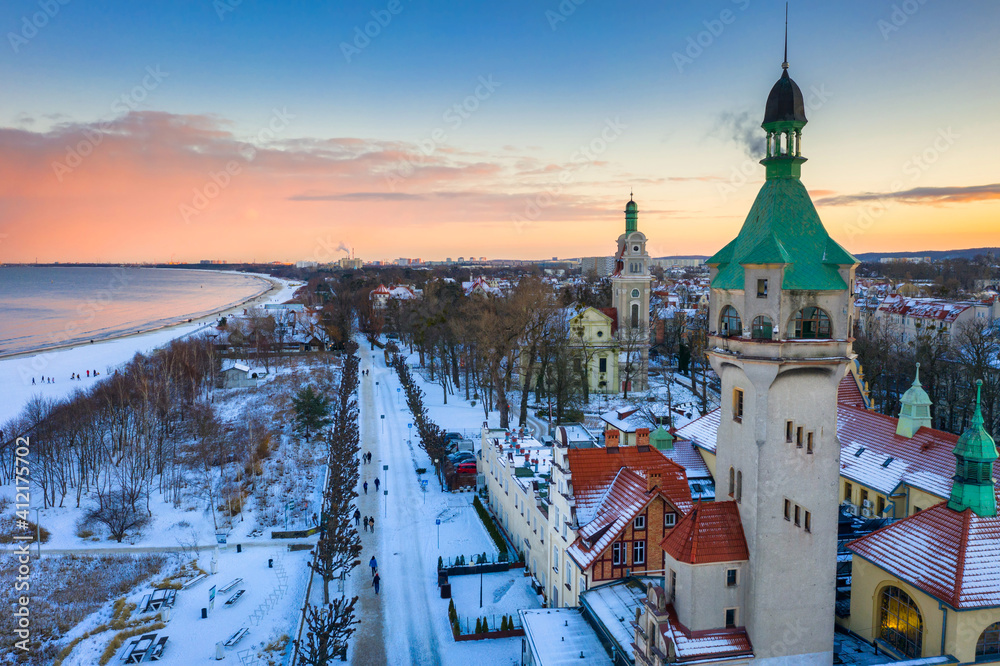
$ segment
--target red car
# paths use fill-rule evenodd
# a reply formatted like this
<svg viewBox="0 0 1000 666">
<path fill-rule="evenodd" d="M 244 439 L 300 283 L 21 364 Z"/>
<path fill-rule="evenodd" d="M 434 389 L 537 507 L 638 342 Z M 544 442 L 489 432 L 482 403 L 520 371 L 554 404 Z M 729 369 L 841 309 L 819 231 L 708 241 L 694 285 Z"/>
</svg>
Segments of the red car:
<svg viewBox="0 0 1000 666">
<path fill-rule="evenodd" d="M 477 474 L 477 466 L 475 462 L 465 462 L 456 466 L 456 472 L 460 474 Z"/>
</svg>

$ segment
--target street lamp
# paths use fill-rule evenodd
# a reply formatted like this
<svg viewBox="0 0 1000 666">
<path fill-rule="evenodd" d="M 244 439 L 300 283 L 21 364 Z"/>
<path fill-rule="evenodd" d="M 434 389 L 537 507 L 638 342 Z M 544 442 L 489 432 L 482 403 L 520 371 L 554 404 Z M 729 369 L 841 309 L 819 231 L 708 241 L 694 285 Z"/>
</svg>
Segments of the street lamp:
<svg viewBox="0 0 1000 666">
<path fill-rule="evenodd" d="M 381 432 L 384 433 L 384 423 L 385 415 L 383 414 L 379 416 L 381 416 L 381 422 L 382 426 L 381 428 Z"/>
<path fill-rule="evenodd" d="M 375 382 L 376 386 L 376 395 L 380 394 L 379 393 L 379 381 L 377 381 Z"/>
</svg>

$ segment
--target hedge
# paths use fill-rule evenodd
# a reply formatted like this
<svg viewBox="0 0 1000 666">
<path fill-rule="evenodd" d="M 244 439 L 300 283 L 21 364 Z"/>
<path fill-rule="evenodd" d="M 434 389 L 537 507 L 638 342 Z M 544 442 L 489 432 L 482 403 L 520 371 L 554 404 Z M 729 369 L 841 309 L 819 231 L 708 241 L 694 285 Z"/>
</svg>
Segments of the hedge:
<svg viewBox="0 0 1000 666">
<path fill-rule="evenodd" d="M 472 502 L 480 518 L 498 549 L 501 555 L 506 555 L 508 551 L 507 543 L 500 532 L 495 522 L 486 509 L 477 495 Z"/>
</svg>

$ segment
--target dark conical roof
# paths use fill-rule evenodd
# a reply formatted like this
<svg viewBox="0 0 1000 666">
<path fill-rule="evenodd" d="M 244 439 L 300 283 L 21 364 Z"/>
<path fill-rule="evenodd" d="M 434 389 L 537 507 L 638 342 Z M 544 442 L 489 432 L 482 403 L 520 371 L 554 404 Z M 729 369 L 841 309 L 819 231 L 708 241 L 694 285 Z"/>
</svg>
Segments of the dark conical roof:
<svg viewBox="0 0 1000 666">
<path fill-rule="evenodd" d="M 775 83 L 770 92 L 767 99 L 763 124 L 784 121 L 790 121 L 807 122 L 802 92 L 796 83 L 790 78 L 786 69 L 779 80 Z"/>
</svg>

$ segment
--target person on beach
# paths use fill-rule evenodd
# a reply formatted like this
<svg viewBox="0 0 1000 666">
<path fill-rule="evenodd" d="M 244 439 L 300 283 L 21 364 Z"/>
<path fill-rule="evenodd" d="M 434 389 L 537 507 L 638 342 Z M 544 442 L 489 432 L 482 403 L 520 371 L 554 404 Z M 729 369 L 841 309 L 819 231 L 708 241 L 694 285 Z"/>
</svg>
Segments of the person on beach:
<svg viewBox="0 0 1000 666">
<path fill-rule="evenodd" d="M 372 585 L 374 588 L 376 594 L 379 594 L 380 586 L 380 575 L 376 572 L 373 577 L 373 581 Z"/>
<path fill-rule="evenodd" d="M 376 477 L 374 481 L 374 483 L 376 491 L 377 492 L 379 491 L 380 483 L 380 482 L 379 478 Z"/>
<path fill-rule="evenodd" d="M 371 569 L 373 578 L 377 573 L 377 561 L 374 555 L 370 559 L 369 565 Z"/>
<path fill-rule="evenodd" d="M 364 494 L 367 495 L 368 486 L 368 482 L 366 480 L 363 484 L 363 486 Z"/>
<path fill-rule="evenodd" d="M 354 513 L 354 517 L 356 522 L 356 526 L 359 524 L 361 516 L 360 511 L 358 508 Z"/>
</svg>

